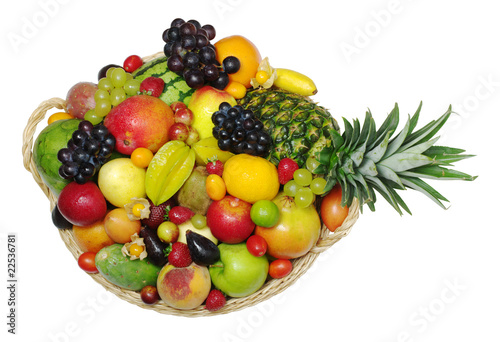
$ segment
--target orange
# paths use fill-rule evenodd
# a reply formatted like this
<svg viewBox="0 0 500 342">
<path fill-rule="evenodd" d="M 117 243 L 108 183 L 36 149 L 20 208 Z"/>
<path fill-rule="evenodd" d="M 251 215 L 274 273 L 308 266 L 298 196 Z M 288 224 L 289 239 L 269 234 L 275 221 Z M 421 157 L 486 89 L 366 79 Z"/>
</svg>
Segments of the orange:
<svg viewBox="0 0 500 342">
<path fill-rule="evenodd" d="M 115 208 L 109 212 L 104 219 L 104 227 L 106 232 L 111 239 L 117 243 L 125 244 L 131 241 L 131 236 L 136 233 L 139 234 L 141 227 L 141 220 L 131 220 L 128 218 L 126 210 L 123 208 Z"/>
<path fill-rule="evenodd" d="M 101 249 L 107 246 L 109 246 L 115 243 L 107 234 L 105 230 L 103 220 L 102 220 L 88 226 L 73 226 L 73 233 L 74 239 L 77 245 L 81 248 L 83 252 L 90 252 L 97 253 Z"/>
<path fill-rule="evenodd" d="M 272 200 L 278 193 L 280 185 L 278 178 L 278 173 L 275 165 L 263 158 L 246 154 L 237 154 L 226 161 L 224 168 L 222 177 L 225 183 L 227 191 L 229 194 L 240 199 L 253 204 L 259 200 Z"/>
<path fill-rule="evenodd" d="M 214 44 L 218 60 L 220 64 L 227 56 L 233 56 L 239 59 L 240 63 L 240 69 L 235 73 L 229 75 L 230 81 L 234 81 L 243 84 L 246 88 L 250 88 L 250 80 L 255 77 L 259 65 L 262 59 L 258 49 L 251 41 L 244 37 L 239 35 L 235 35 L 226 37 L 218 41 Z"/>
<path fill-rule="evenodd" d="M 73 119 L 74 117 L 68 113 L 64 112 L 59 112 L 52 114 L 48 119 L 48 123 L 49 125 L 54 122 L 59 120 L 68 119 Z"/>
</svg>

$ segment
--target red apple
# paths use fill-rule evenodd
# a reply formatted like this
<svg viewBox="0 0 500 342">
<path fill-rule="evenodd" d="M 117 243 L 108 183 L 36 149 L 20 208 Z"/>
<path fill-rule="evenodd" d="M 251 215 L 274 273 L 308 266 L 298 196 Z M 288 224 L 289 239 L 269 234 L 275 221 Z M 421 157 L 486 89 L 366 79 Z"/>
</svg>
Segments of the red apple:
<svg viewBox="0 0 500 342">
<path fill-rule="evenodd" d="M 219 241 L 230 244 L 234 244 L 242 242 L 248 238 L 252 233 L 255 227 L 255 225 L 250 216 L 251 204 L 235 197 L 228 195 L 218 201 L 213 201 L 210 205 L 206 214 L 207 225 L 210 229 L 212 233 Z"/>
<path fill-rule="evenodd" d="M 168 133 L 169 139 L 170 140 L 175 140 L 184 141 L 188 138 L 189 132 L 189 128 L 183 123 L 174 123 L 170 128 Z"/>
<path fill-rule="evenodd" d="M 154 153 L 168 141 L 168 132 L 170 128 L 174 123 L 173 113 L 170 107 L 163 101 L 158 98 L 147 95 L 135 95 L 125 100 L 117 106 L 112 109 L 109 114 L 105 117 L 104 124 L 116 139 L 115 149 L 122 154 L 130 155 L 137 147 L 146 147 Z"/>
<path fill-rule="evenodd" d="M 64 187 L 58 198 L 57 206 L 62 216 L 72 224 L 79 226 L 87 226 L 95 223 L 101 220 L 105 217 L 107 210 L 107 206 L 105 198 L 96 184 L 92 181 L 88 181 L 83 184 L 79 184 L 73 181 Z"/>
</svg>

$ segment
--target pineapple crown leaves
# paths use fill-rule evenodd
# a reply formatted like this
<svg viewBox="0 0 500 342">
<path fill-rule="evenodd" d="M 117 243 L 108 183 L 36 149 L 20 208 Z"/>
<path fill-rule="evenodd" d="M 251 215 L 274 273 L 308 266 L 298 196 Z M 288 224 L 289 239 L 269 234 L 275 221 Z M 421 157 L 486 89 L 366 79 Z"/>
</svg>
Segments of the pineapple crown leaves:
<svg viewBox="0 0 500 342">
<path fill-rule="evenodd" d="M 350 206 L 354 198 L 359 199 L 361 211 L 364 204 L 375 212 L 376 192 L 380 193 L 401 216 L 402 209 L 411 214 L 408 207 L 396 191 L 409 188 L 422 192 L 440 206 L 446 209 L 442 201 L 449 201 L 422 179 L 449 179 L 473 181 L 476 177 L 449 168 L 453 163 L 474 156 L 463 154 L 464 150 L 450 147 L 434 146 L 439 137 L 434 137 L 452 113 L 451 107 L 439 118 L 414 132 L 422 106 L 422 102 L 413 116 L 409 116 L 404 128 L 393 137 L 399 122 L 399 109 L 397 103 L 377 131 L 371 112 L 367 111 L 362 126 L 358 119 L 354 119 L 352 124 L 344 118 L 344 131 L 342 135 L 336 131 L 331 131 L 332 145 L 315 154 L 316 159 L 321 163 L 314 173 L 324 173 L 327 181 L 325 194 L 338 182 L 342 189 L 342 205 Z"/>
</svg>

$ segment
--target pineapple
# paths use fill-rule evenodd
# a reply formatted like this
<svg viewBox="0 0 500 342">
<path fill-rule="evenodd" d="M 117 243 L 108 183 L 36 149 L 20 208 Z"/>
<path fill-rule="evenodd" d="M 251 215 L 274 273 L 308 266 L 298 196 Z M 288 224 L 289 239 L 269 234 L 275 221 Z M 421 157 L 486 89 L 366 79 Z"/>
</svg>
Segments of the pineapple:
<svg viewBox="0 0 500 342">
<path fill-rule="evenodd" d="M 358 119 L 354 119 L 352 124 L 344 118 L 344 132 L 340 134 L 338 124 L 323 107 L 317 105 L 307 98 L 278 89 L 266 89 L 261 88 L 247 92 L 246 96 L 240 100 L 240 105 L 253 111 L 261 120 L 274 141 L 269 158 L 275 164 L 285 157 L 293 158 L 301 167 L 306 163 L 313 173 L 327 179 L 325 194 L 338 182 L 342 189 L 342 205 L 350 206 L 354 198 L 358 199 L 361 211 L 365 203 L 374 212 L 377 192 L 400 214 L 411 211 L 396 191 L 409 188 L 422 192 L 441 207 L 445 208 L 443 201 L 449 201 L 422 179 L 455 179 L 472 181 L 476 178 L 462 172 L 447 168 L 453 163 L 473 156 L 464 154 L 464 150 L 449 147 L 433 146 L 439 137 L 434 137 L 452 113 L 451 107 L 438 119 L 415 131 L 421 108 L 421 103 L 413 116 L 409 117 L 403 129 L 393 137 L 399 122 L 399 109 L 397 103 L 378 130 L 370 111 L 366 113 L 363 126 Z"/>
<path fill-rule="evenodd" d="M 277 88 L 266 89 L 260 88 L 246 92 L 246 96 L 238 101 L 243 108 L 252 110 L 264 125 L 265 130 L 269 133 L 273 141 L 268 159 L 277 166 L 281 159 L 288 157 L 296 161 L 302 167 L 310 155 L 331 146 L 333 132 L 338 134 L 339 128 L 337 123 L 327 110 L 319 106 L 306 97 Z"/>
</svg>

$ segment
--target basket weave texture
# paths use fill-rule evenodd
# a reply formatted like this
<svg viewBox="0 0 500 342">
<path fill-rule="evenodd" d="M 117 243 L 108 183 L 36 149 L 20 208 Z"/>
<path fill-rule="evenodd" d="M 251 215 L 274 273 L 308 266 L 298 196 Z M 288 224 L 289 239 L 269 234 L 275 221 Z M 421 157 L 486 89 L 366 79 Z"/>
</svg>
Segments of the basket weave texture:
<svg viewBox="0 0 500 342">
<path fill-rule="evenodd" d="M 312 265 L 319 255 L 348 234 L 359 216 L 359 204 L 355 199 L 349 209 L 349 213 L 342 226 L 331 233 L 325 225 L 322 226 L 320 236 L 316 244 L 306 255 L 293 260 L 293 270 L 289 275 L 281 279 L 272 279 L 266 282 L 257 292 L 242 298 L 229 298 L 226 305 L 218 311 L 212 313 L 201 306 L 191 310 L 180 310 L 167 306 L 161 301 L 154 305 L 148 305 L 143 303 L 138 292 L 127 290 L 110 283 L 100 274 L 89 274 L 94 280 L 119 298 L 142 308 L 153 310 L 163 314 L 190 317 L 210 316 L 229 313 L 250 307 L 267 300 L 283 291 L 297 281 Z M 53 109 L 66 110 L 66 101 L 56 97 L 42 102 L 31 115 L 24 130 L 22 150 L 24 167 L 31 173 L 35 181 L 49 200 L 51 211 L 57 203 L 57 197 L 45 184 L 37 170 L 33 157 L 34 136 L 38 124 L 43 120 L 48 112 Z M 59 230 L 60 235 L 66 246 L 76 260 L 83 252 L 76 243 L 71 229 Z M 144 62 L 164 56 L 163 52 L 142 58 Z"/>
</svg>

